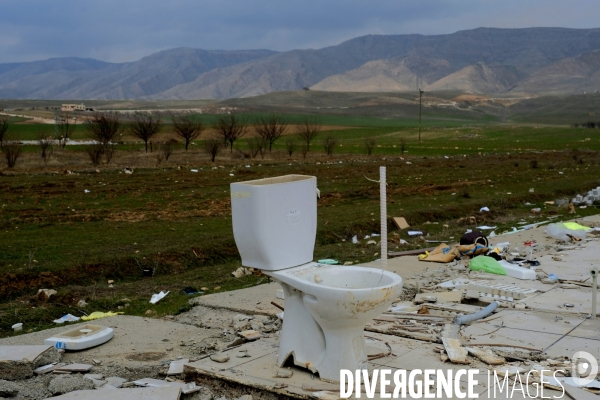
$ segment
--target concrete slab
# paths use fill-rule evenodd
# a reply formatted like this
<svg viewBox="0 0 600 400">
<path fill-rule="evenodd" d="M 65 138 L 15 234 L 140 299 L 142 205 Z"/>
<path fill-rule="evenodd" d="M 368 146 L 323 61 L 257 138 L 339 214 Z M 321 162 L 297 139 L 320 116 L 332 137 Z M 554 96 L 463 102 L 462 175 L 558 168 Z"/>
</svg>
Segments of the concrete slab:
<svg viewBox="0 0 600 400">
<path fill-rule="evenodd" d="M 116 389 L 117 390 L 83 390 L 71 392 L 61 396 L 53 397 L 54 399 L 69 400 L 73 399 L 90 400 L 105 400 L 109 398 L 112 400 L 178 400 L 182 391 L 178 388 L 168 386 L 170 387 L 152 388 Z"/>
<path fill-rule="evenodd" d="M 114 328 L 115 332 L 112 340 L 100 346 L 76 352 L 66 352 L 63 356 L 63 362 L 79 362 L 83 358 L 88 360 L 93 359 L 109 362 L 125 362 L 129 365 L 133 366 L 156 365 L 160 360 L 173 359 L 179 356 L 189 359 L 187 352 L 190 347 L 180 347 L 179 342 L 194 339 L 198 342 L 203 339 L 222 335 L 222 330 L 205 329 L 160 319 L 145 318 L 132 316 L 120 315 L 97 320 L 97 324 Z M 36 345 L 56 333 L 64 331 L 64 325 L 56 328 L 13 337 L 0 339 L 0 346 L 9 345 Z M 74 327 L 85 325 L 85 323 L 70 325 Z M 42 346 L 46 349 L 50 346 Z"/>
<path fill-rule="evenodd" d="M 497 328 L 492 328 L 488 326 L 480 326 L 478 324 L 467 327 L 462 333 L 464 344 L 500 344 L 521 346 L 538 350 L 542 350 L 550 346 L 554 343 L 561 339 L 562 335 L 529 331 L 520 329 L 515 329 L 503 327 Z"/>
<path fill-rule="evenodd" d="M 52 346 L 46 345 L 0 345 L 0 362 L 5 361 L 34 361 L 44 353 L 53 347 Z"/>
<path fill-rule="evenodd" d="M 586 319 L 567 335 L 571 337 L 576 337 L 596 340 L 600 340 L 600 319 Z"/>
<path fill-rule="evenodd" d="M 583 339 L 576 337 L 568 336 L 564 336 L 546 350 L 549 357 L 555 358 L 563 356 L 573 357 L 574 353 L 580 351 L 588 352 L 598 359 L 600 359 L 600 340 Z"/>
<path fill-rule="evenodd" d="M 522 301 L 530 308 L 565 313 L 577 313 L 586 315 L 591 312 L 591 288 L 587 288 L 583 287 L 578 289 L 563 289 L 558 286 L 549 291 Z M 572 304 L 574 307 L 565 307 L 564 304 Z"/>
<path fill-rule="evenodd" d="M 283 306 L 285 301 L 276 297 L 276 291 L 282 288 L 277 282 L 272 282 L 230 292 L 216 293 L 202 296 L 192 299 L 191 304 L 215 308 L 226 309 L 242 313 L 270 315 L 276 315 L 282 311 L 271 304 L 271 300 Z"/>
<path fill-rule="evenodd" d="M 479 322 L 472 325 L 481 327 L 479 328 L 489 327 L 489 332 L 493 332 L 497 328 L 502 327 L 525 330 L 524 331 L 565 335 L 572 331 L 573 329 L 584 321 L 581 316 L 556 312 L 550 312 L 534 310 L 530 311 L 526 310 L 505 309 L 493 315 L 494 319 L 487 322 Z M 464 331 L 469 333 L 469 328 Z M 557 321 L 556 317 L 560 318 Z"/>
</svg>

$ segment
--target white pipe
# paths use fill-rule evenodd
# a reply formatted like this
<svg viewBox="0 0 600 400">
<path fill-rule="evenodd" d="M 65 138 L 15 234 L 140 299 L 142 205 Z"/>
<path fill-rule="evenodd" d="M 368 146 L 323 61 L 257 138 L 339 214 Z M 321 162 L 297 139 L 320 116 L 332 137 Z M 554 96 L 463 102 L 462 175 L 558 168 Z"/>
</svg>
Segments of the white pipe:
<svg viewBox="0 0 600 400">
<path fill-rule="evenodd" d="M 387 235 L 387 224 L 386 183 L 386 167 L 381 165 L 380 170 L 380 202 L 381 224 L 381 265 L 382 269 L 387 269 L 387 259 L 388 255 L 387 242 L 388 244 Z"/>
<path fill-rule="evenodd" d="M 465 324 L 487 317 L 489 315 L 498 307 L 499 303 L 495 301 L 489 304 L 488 306 L 481 310 L 472 314 L 462 315 L 455 317 L 453 321 L 454 324 L 459 326 Z"/>
</svg>

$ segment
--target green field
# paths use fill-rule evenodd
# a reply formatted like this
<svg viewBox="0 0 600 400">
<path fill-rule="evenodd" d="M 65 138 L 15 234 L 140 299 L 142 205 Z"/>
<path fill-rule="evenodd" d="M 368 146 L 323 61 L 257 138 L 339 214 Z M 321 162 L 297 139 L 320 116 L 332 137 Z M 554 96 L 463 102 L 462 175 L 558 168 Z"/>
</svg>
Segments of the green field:
<svg viewBox="0 0 600 400">
<path fill-rule="evenodd" d="M 457 241 L 468 227 L 460 218 L 475 216 L 478 224 L 498 225 L 496 233 L 512 229 L 523 218 L 530 223 L 551 217 L 566 218 L 566 210 L 543 202 L 582 193 L 600 185 L 599 139 L 591 129 L 498 123 L 489 118 L 456 120 L 424 118 L 421 143 L 418 139 L 418 120 L 352 115 L 317 115 L 324 127 L 305 159 L 298 151 L 288 158 L 282 137 L 264 158 L 240 159 L 246 145 L 243 139 L 237 142 L 233 153 L 224 150 L 213 164 L 200 149 L 200 140 L 186 153 L 180 145 L 168 161 L 156 162 L 157 152 L 144 154 L 142 145 L 125 136 L 111 164 L 92 166 L 81 145 L 57 149 L 48 165 L 42 163 L 36 146 L 29 146 L 15 168 L 10 170 L 2 164 L 0 179 L 0 335 L 11 335 L 10 325 L 24 321 L 25 332 L 53 325 L 51 321 L 69 312 L 75 315 L 97 311 L 120 311 L 139 316 L 152 309 L 157 315 L 172 314 L 188 307 L 189 296 L 180 292 L 183 287 L 207 288 L 207 293 L 265 283 L 265 277 L 233 278 L 230 273 L 241 265 L 231 231 L 229 183 L 285 174 L 315 174 L 322 194 L 318 210 L 318 228 L 315 258 L 334 258 L 342 262 L 366 262 L 377 258 L 378 247 L 366 243 L 352 244 L 350 238 L 379 232 L 379 186 L 368 179 L 378 180 L 379 165 L 388 167 L 388 216 L 405 216 L 413 228 L 426 232 L 428 240 Z M 40 131 L 52 134 L 54 126 L 12 122 L 8 137 L 20 140 L 35 140 Z M 411 238 L 390 223 L 390 249 L 402 250 L 429 246 L 416 238 Z M 332 157 L 326 155 L 320 141 L 329 134 L 339 140 Z M 148 306 L 149 297 L 161 290 L 171 290 L 171 294 L 156 306 Z M 56 288 L 59 293 L 47 302 L 35 296 L 40 288 Z M 374 137 L 377 143 L 372 156 L 365 155 L 364 137 Z M 291 124 L 301 122 L 306 115 L 294 113 L 286 114 Z M 528 203 L 543 207 L 543 213 L 532 217 Z M 579 216 L 597 213 L 595 206 L 577 210 Z M 204 114 L 196 116 L 211 124 L 218 116 Z M 161 134 L 161 141 L 172 136 L 168 124 Z M 83 298 L 90 304 L 84 311 L 76 303 Z M 142 269 L 153 269 L 153 277 L 142 277 Z M 75 138 L 85 138 L 83 128 L 78 126 Z M 246 115 L 250 121 L 265 113 L 255 112 Z M 132 175 L 123 173 L 124 165 L 135 169 Z M 491 208 L 491 213 L 478 213 L 482 205 Z M 107 280 L 115 280 L 114 288 L 108 288 Z M 406 239 L 410 245 L 399 245 L 399 239 Z"/>
</svg>

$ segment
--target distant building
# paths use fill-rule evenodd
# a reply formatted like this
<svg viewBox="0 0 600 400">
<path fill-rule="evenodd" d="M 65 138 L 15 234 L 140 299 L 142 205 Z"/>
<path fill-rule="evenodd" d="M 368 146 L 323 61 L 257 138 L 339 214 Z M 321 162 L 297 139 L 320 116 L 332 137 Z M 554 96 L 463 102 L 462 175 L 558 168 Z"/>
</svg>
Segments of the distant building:
<svg viewBox="0 0 600 400">
<path fill-rule="evenodd" d="M 86 107 L 83 103 L 79 104 L 62 104 L 61 110 L 64 111 L 68 112 L 75 111 L 94 111 L 94 109 L 90 107 Z"/>
</svg>

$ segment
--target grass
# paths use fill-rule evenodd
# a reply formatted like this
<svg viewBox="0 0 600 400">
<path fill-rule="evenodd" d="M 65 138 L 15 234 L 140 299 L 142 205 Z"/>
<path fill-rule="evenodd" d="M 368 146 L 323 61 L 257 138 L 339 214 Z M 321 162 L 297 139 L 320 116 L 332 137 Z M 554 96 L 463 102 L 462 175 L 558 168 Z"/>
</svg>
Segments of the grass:
<svg viewBox="0 0 600 400">
<path fill-rule="evenodd" d="M 144 154 L 137 143 L 121 146 L 112 164 L 93 168 L 78 145 L 57 151 L 49 165 L 44 167 L 33 145 L 13 171 L 4 170 L 0 178 L 0 300 L 0 335 L 12 335 L 11 324 L 25 322 L 25 332 L 51 326 L 53 320 L 69 312 L 77 316 L 94 311 L 120 311 L 133 315 L 167 315 L 185 310 L 190 296 L 181 292 L 182 287 L 208 288 L 207 293 L 240 288 L 263 283 L 259 277 L 232 278 L 231 272 L 241 266 L 232 234 L 228 189 L 231 182 L 287 174 L 316 175 L 322 196 L 319 202 L 315 259 L 334 258 L 340 261 L 365 262 L 377 258 L 378 248 L 367 243 L 351 244 L 351 238 L 379 232 L 379 186 L 365 178 L 377 180 L 379 165 L 387 166 L 389 216 L 405 216 L 412 227 L 425 232 L 431 240 L 458 240 L 467 227 L 460 218 L 475 215 L 478 224 L 497 225 L 497 233 L 511 229 L 522 218 L 530 222 L 552 217 L 567 218 L 565 209 L 543 205 L 544 201 L 573 196 L 599 185 L 598 142 L 588 131 L 562 127 L 475 125 L 450 127 L 428 124 L 423 131 L 423 142 L 418 144 L 415 126 L 394 124 L 388 126 L 370 118 L 353 120 L 356 125 L 344 130 L 338 117 L 330 117 L 328 127 L 314 143 L 306 160 L 297 152 L 290 158 L 283 154 L 282 139 L 265 159 L 239 159 L 225 151 L 213 165 L 199 150 L 177 150 L 168 163 L 157 163 L 154 154 Z M 401 250 L 428 246 L 390 225 L 390 249 Z M 331 158 L 325 155 L 318 141 L 327 134 L 336 135 L 340 144 Z M 363 154 L 362 140 L 367 135 L 376 138 L 378 146 L 371 158 Z M 58 294 L 46 302 L 35 296 L 39 288 L 57 288 Z M 172 293 L 154 307 L 148 304 L 151 294 L 168 289 Z M 29 135 L 46 125 L 19 125 L 19 134 Z M 543 207 L 543 215 L 533 217 L 527 202 Z M 596 207 L 577 210 L 579 216 L 597 213 Z M 141 268 L 153 268 L 154 277 L 142 277 Z M 401 138 L 408 142 L 408 153 L 402 154 L 399 145 Z M 125 165 L 136 169 L 132 176 L 122 172 Z M 89 304 L 84 310 L 76 305 L 82 298 Z M 489 206 L 491 213 L 478 213 L 481 206 Z M 399 239 L 408 240 L 409 246 L 400 246 Z M 115 280 L 114 288 L 108 288 L 107 280 Z M 69 168 L 74 174 L 62 173 Z"/>
</svg>

